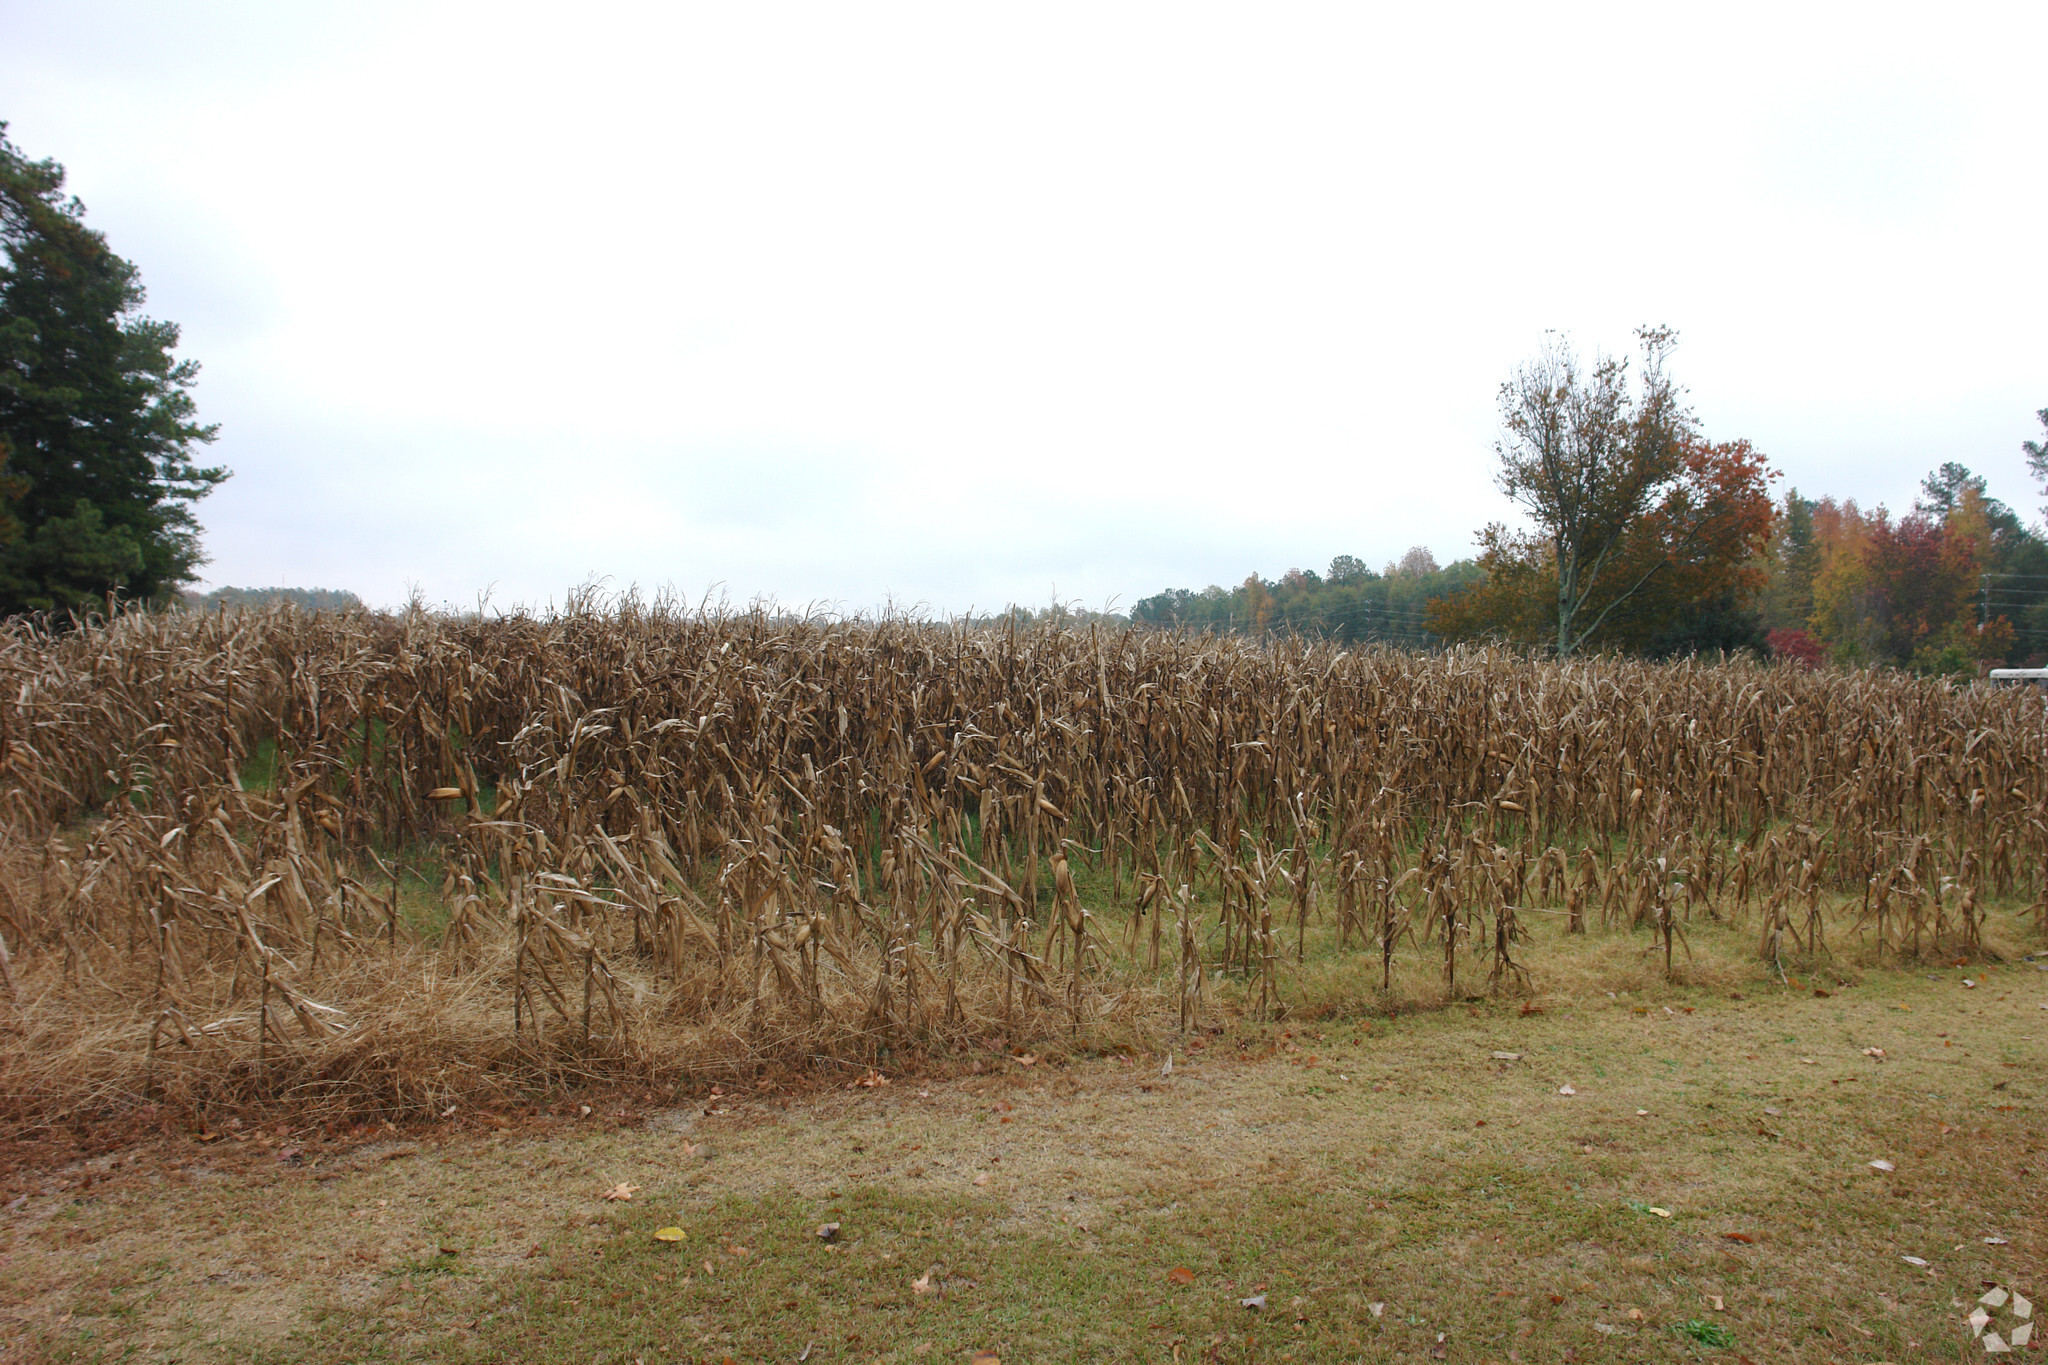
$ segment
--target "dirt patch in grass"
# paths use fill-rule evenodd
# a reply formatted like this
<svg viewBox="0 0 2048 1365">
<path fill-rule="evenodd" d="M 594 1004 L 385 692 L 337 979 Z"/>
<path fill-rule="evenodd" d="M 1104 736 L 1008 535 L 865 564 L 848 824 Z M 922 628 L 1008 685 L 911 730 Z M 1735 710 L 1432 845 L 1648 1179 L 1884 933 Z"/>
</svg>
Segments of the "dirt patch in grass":
<svg viewBox="0 0 2048 1365">
<path fill-rule="evenodd" d="M 1718 967 L 1694 987 L 1577 985 L 1576 993 L 1370 1020 L 1310 1020 L 1204 1036 L 1164 1054 L 1007 1063 L 989 1074 L 844 1086 L 798 1098 L 771 1088 L 722 1090 L 682 1109 L 591 1108 L 444 1133 L 295 1134 L 278 1126 L 145 1140 L 88 1160 L 14 1175 L 0 1232 L 0 1319 L 14 1359 L 791 1360 L 958 1360 L 985 1348 L 1007 1360 L 1922 1360 L 1981 1355 L 1962 1319 L 1988 1280 L 2048 1298 L 2048 1230 L 2036 1197 L 2048 1168 L 2040 1112 L 2048 1081 L 2048 975 L 2009 967 L 1835 972 L 1797 989 Z"/>
</svg>

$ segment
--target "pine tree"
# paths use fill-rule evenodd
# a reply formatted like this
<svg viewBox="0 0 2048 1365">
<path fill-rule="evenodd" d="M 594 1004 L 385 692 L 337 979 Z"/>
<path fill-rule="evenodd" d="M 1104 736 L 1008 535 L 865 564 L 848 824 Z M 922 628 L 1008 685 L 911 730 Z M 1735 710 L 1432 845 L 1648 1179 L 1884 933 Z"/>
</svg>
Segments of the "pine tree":
<svg viewBox="0 0 2048 1365">
<path fill-rule="evenodd" d="M 1807 627 L 1814 610 L 1814 579 L 1822 564 L 1814 524 L 1814 502 L 1793 489 L 1786 494 L 1778 513 L 1768 554 L 1768 582 L 1763 603 L 1763 624 L 1768 628 L 1802 630 Z"/>
<path fill-rule="evenodd" d="M 64 170 L 52 160 L 32 162 L 7 140 L 0 122 L 0 239 L 7 261 L 0 273 L 0 566 L 0 614 L 88 612 L 112 594 L 154 602 L 166 600 L 204 561 L 191 505 L 228 476 L 226 469 L 196 465 L 195 448 L 213 441 L 217 428 L 196 422 L 190 391 L 199 367 L 173 355 L 180 334 L 176 325 L 141 315 L 145 294 L 134 265 L 112 253 L 101 234 L 84 226 L 82 204 L 63 195 Z"/>
</svg>

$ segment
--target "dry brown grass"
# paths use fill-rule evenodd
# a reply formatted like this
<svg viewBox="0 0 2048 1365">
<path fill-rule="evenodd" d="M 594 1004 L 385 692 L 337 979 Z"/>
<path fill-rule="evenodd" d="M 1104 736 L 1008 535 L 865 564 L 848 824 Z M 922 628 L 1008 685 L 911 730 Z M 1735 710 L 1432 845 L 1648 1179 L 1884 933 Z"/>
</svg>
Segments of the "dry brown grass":
<svg viewBox="0 0 2048 1365">
<path fill-rule="evenodd" d="M 1499 1360 L 1898 1361 L 1981 1357 L 1960 1321 L 1981 1280 L 2018 1284 L 2047 1300 L 2048 1228 L 2031 1198 L 2041 1169 L 2046 975 L 2003 966 L 1983 975 L 1869 969 L 1862 984 L 1790 991 L 1745 957 L 1748 936 L 1711 929 L 1695 936 L 1703 971 L 1740 989 L 1670 986 L 1599 939 L 1544 944 L 1580 996 L 1541 995 L 1537 1014 L 1506 1000 L 1361 1022 L 1268 1025 L 1176 1042 L 1171 1077 L 1160 1053 L 1006 1062 L 983 1074 L 791 1095 L 775 1086 L 700 1091 L 686 1107 L 486 1120 L 470 1111 L 404 1132 L 327 1130 L 275 1122 L 149 1139 L 83 1162 L 10 1176 L 0 1238 L 0 1320 L 29 1360 L 509 1359 L 532 1361 L 786 1359 L 814 1340 L 813 1360 L 957 1359 L 991 1346 L 1007 1360 L 1108 1359 L 1412 1359 Z M 1691 1319 L 1723 1326 L 1735 1347 L 1702 1352 L 1676 1330 Z M 825 1253 L 810 1230 L 827 1219 L 844 1224 L 837 1253 Z M 934 1264 L 952 1292 L 920 1296 L 910 1282 Z M 1237 1302 L 1260 1291 L 1277 1311 L 1255 1318 Z M 623 1206 L 599 1198 L 618 1181 L 641 1187 Z M 671 1222 L 689 1233 L 679 1248 L 648 1236 Z"/>
<path fill-rule="evenodd" d="M 1877 959 L 1980 955 L 1993 900 L 2038 901 L 2048 850 L 2043 711 L 2038 698 L 1897 677 L 1607 661 L 1546 664 L 1483 651 L 1424 656 L 1165 635 L 689 616 L 628 600 L 492 621 L 369 615 L 134 616 L 52 637 L 16 625 L 0 642 L 0 931 L 12 953 L 0 1008 L 0 1081 L 16 1131 L 93 1125 L 146 1109 L 193 1116 L 284 1105 L 299 1113 L 410 1115 L 587 1085 L 749 1075 L 763 1065 L 839 1068 L 1059 1039 L 1137 1042 L 1226 1011 L 1273 1017 L 1531 992 L 1537 922 L 1592 934 L 1683 978 L 1687 930 L 1736 922 L 1781 974 L 1855 942 Z"/>
</svg>

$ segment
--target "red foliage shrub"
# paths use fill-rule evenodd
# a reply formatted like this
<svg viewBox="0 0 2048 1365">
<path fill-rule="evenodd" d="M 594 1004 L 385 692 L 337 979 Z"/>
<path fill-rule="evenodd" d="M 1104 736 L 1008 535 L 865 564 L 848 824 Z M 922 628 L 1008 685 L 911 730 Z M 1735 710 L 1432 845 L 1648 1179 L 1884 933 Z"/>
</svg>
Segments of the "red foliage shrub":
<svg viewBox="0 0 2048 1365">
<path fill-rule="evenodd" d="M 1767 632 L 1766 641 L 1773 658 L 1791 660 L 1806 668 L 1818 668 L 1823 661 L 1824 653 L 1822 646 L 1811 634 L 1802 629 L 1777 628 Z"/>
</svg>

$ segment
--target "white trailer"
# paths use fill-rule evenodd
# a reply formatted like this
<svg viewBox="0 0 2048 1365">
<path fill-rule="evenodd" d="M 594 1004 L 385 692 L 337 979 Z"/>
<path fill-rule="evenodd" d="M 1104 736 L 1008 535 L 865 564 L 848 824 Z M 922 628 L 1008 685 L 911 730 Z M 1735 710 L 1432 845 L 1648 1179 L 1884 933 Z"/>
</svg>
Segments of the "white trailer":
<svg viewBox="0 0 2048 1365">
<path fill-rule="evenodd" d="M 2048 668 L 1999 668 L 1990 670 L 1986 676 L 1988 681 L 1997 686 L 2015 686 L 2048 687 Z"/>
</svg>

